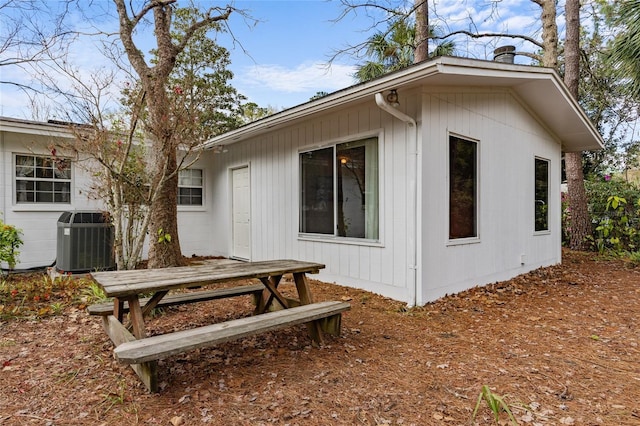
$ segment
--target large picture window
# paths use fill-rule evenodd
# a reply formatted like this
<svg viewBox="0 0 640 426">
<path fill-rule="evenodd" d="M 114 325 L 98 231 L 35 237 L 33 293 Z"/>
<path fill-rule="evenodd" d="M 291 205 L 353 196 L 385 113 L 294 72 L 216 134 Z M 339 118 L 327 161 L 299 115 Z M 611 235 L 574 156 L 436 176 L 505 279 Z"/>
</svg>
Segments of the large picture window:
<svg viewBox="0 0 640 426">
<path fill-rule="evenodd" d="M 535 231 L 546 231 L 549 229 L 548 224 L 548 213 L 549 191 L 549 160 L 535 158 L 535 197 L 534 201 L 535 215 Z"/>
<path fill-rule="evenodd" d="M 379 239 L 378 138 L 370 138 L 362 140 L 338 144 L 330 147 L 301 153 L 300 158 L 301 181 L 300 228 L 301 233 L 332 235 L 340 237 L 371 239 Z"/>
<path fill-rule="evenodd" d="M 33 203 L 60 203 L 69 204 L 71 201 L 71 164 L 69 159 L 53 158 L 44 156 L 24 155 L 15 155 L 15 189 L 16 203 L 22 204 Z"/>
<path fill-rule="evenodd" d="M 185 169 L 179 171 L 178 194 L 178 205 L 187 206 L 203 206 L 203 169 Z"/>
<path fill-rule="evenodd" d="M 469 238 L 478 236 L 477 223 L 478 206 L 477 199 L 477 143 L 450 135 L 449 140 L 449 239 Z"/>
</svg>

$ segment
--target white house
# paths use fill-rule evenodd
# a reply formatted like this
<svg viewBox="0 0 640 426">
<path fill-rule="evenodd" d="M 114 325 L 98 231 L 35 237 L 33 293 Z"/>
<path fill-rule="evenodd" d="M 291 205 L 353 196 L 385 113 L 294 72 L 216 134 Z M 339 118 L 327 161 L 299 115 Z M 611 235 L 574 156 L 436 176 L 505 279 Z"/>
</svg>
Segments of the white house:
<svg viewBox="0 0 640 426">
<path fill-rule="evenodd" d="M 20 249 L 18 269 L 39 268 L 56 264 L 57 222 L 63 212 L 74 212 L 80 210 L 101 210 L 104 206 L 89 197 L 92 180 L 83 159 L 63 150 L 73 136 L 68 125 L 47 123 L 4 117 L 0 117 L 0 219 L 23 230 L 24 245 Z M 185 255 L 212 253 L 211 241 L 214 237 L 210 225 L 213 199 L 204 189 L 212 185 L 206 181 L 214 175 L 206 171 L 211 168 L 212 156 L 202 158 L 188 169 L 180 172 L 180 179 L 178 216 L 182 248 Z"/>
<path fill-rule="evenodd" d="M 457 58 L 441 57 L 275 114 L 208 141 L 200 161 L 181 175 L 179 218 L 180 238 L 184 255 L 220 255 L 247 260 L 291 258 L 325 263 L 326 267 L 317 278 L 371 291 L 418 306 L 447 294 L 508 278 L 561 261 L 560 186 L 562 152 L 600 149 L 603 141 L 553 69 Z M 46 265 L 55 261 L 56 222 L 62 211 L 96 207 L 84 196 L 89 180 L 73 157 L 68 175 L 46 177 L 46 164 L 52 139 L 68 136 L 63 126 L 0 118 L 0 211 L 5 221 L 24 229 L 25 241 L 18 268 Z M 22 162 L 30 160 L 45 173 L 28 178 L 21 175 Z"/>
<path fill-rule="evenodd" d="M 505 279 L 561 261 L 560 185 L 562 152 L 600 149 L 603 141 L 553 69 L 457 58 L 441 57 L 329 95 L 263 119 L 208 141 L 207 147 L 214 150 L 211 185 L 206 192 L 215 200 L 210 213 L 211 253 L 249 260 L 293 258 L 325 263 L 319 279 L 368 290 L 418 306 L 446 294 Z"/>
</svg>

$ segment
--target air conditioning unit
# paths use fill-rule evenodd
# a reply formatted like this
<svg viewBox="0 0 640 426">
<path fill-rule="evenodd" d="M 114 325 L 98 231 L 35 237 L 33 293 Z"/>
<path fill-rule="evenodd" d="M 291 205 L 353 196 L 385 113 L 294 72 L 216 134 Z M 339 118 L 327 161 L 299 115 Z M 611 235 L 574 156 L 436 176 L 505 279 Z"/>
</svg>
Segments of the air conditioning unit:
<svg viewBox="0 0 640 426">
<path fill-rule="evenodd" d="M 115 269 L 114 247 L 114 230 L 107 212 L 100 211 L 71 211 L 62 213 L 57 222 L 57 251 L 56 270 L 63 272 L 83 272 L 101 270 Z"/>
</svg>

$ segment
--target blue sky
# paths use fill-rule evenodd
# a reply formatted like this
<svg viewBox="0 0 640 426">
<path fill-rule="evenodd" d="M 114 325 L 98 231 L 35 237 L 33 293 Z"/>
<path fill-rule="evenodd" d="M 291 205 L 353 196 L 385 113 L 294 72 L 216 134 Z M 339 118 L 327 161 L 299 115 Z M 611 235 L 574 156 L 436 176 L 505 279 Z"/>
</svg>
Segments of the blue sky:
<svg viewBox="0 0 640 426">
<path fill-rule="evenodd" d="M 228 24 L 241 45 L 233 44 L 228 35 L 220 35 L 217 42 L 231 51 L 231 68 L 235 76 L 231 84 L 250 101 L 264 107 L 287 108 L 306 102 L 319 91 L 332 92 L 354 84 L 353 75 L 358 60 L 347 55 L 340 56 L 327 68 L 327 61 L 337 50 L 363 42 L 372 32 L 372 20 L 362 9 L 356 14 L 349 14 L 338 22 L 334 22 L 343 10 L 339 1 L 311 0 L 236 0 L 232 4 L 258 20 L 254 25 L 239 14 L 232 14 Z M 439 26 L 443 32 L 474 27 L 481 31 L 509 31 L 539 38 L 539 7 L 530 0 L 431 0 L 430 22 Z M 6 85 L 0 85 L 0 115 L 33 119 L 28 97 Z M 103 67 L 109 67 L 109 62 L 98 55 L 96 39 L 86 39 L 74 45 L 71 60 L 85 73 Z M 461 38 L 455 41 L 459 55 L 491 60 L 493 48 L 503 44 L 515 44 L 512 39 L 474 41 Z M 94 25 L 100 29 L 115 30 L 117 23 L 111 2 L 106 0 L 97 0 L 92 3 L 92 11 L 101 21 Z M 29 83 L 32 77 L 17 67 L 0 67 L 0 79 Z M 75 15 L 75 25 L 80 29 L 87 30 L 87 20 Z M 224 6 L 226 2 L 203 0 L 200 4 Z M 519 49 L 533 51 L 533 47 L 515 43 Z M 45 24 L 49 17 L 35 17 Z M 384 30 L 387 26 L 383 25 L 377 30 Z"/>
</svg>

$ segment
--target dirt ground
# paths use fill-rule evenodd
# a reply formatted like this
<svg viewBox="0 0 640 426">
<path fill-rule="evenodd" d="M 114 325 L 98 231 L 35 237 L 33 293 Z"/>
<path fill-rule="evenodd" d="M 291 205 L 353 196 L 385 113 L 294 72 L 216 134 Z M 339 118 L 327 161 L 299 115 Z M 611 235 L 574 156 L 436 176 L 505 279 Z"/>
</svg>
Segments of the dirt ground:
<svg viewBox="0 0 640 426">
<path fill-rule="evenodd" d="M 99 318 L 88 316 L 83 310 L 70 308 L 63 315 L 36 321 L 11 321 L 0 324 L 0 424 L 5 425 L 344 425 L 443 425 L 496 424 L 493 414 L 483 399 L 474 423 L 471 416 L 484 384 L 505 400 L 519 425 L 640 425 L 640 267 L 633 268 L 623 262 L 598 259 L 595 255 L 565 251 L 563 265 L 538 270 L 508 281 L 449 296 L 421 308 L 405 309 L 403 304 L 367 292 L 313 281 L 316 300 L 349 300 L 353 308 L 343 316 L 342 336 L 329 338 L 322 348 L 312 347 L 303 325 L 169 358 L 159 363 L 161 392 L 149 395 L 130 368 L 117 363 Z M 253 309 L 249 296 L 168 309 L 150 322 L 151 332 L 185 328 L 247 315 Z M 507 413 L 500 413 L 499 424 L 508 424 Z M 294 286 L 287 281 L 281 287 L 291 290 Z"/>
</svg>

